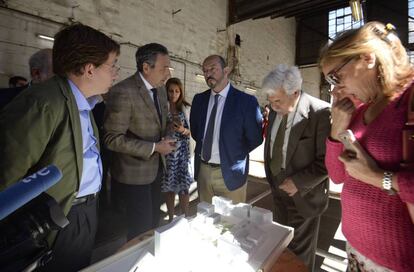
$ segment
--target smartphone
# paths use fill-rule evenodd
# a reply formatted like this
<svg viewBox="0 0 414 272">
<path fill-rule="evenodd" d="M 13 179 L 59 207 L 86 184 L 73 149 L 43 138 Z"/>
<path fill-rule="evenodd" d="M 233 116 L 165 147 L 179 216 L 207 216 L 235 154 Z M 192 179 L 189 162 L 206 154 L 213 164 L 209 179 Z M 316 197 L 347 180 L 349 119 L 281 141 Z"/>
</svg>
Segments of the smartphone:
<svg viewBox="0 0 414 272">
<path fill-rule="evenodd" d="M 345 148 L 345 150 L 355 153 L 356 153 L 355 150 L 352 145 L 356 140 L 356 139 L 352 131 L 348 129 L 348 130 L 342 132 L 338 134 L 339 139 L 343 144 Z"/>
</svg>

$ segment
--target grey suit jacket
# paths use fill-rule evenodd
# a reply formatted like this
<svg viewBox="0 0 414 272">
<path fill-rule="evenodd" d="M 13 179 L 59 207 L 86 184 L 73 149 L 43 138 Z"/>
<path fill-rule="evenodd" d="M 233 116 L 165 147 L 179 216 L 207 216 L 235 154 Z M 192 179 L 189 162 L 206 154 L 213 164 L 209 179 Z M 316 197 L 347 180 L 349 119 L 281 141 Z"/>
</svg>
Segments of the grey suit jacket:
<svg viewBox="0 0 414 272">
<path fill-rule="evenodd" d="M 164 87 L 158 89 L 158 96 L 162 119 L 162 122 L 160 122 L 154 103 L 144 83 L 138 73 L 120 82 L 111 88 L 107 102 L 104 120 L 104 142 L 107 148 L 113 152 L 110 165 L 111 175 L 118 181 L 126 184 L 139 185 L 150 184 L 155 180 L 159 166 L 160 154 L 155 152 L 151 154 L 154 143 L 160 141 L 165 134 L 166 130 L 167 114 L 167 95 Z M 165 166 L 165 160 L 162 155 L 162 159 Z"/>
<path fill-rule="evenodd" d="M 284 178 L 291 177 L 299 192 L 293 196 L 294 203 L 299 212 L 305 217 L 312 217 L 320 215 L 326 208 L 328 203 L 329 181 L 324 161 L 325 155 L 325 141 L 329 134 L 330 130 L 330 104 L 302 92 L 297 108 L 292 128 L 291 128 L 286 156 L 286 169 L 276 176 L 272 175 L 269 167 L 270 159 L 270 140 L 272 127 L 277 114 L 272 110 L 269 116 L 269 125 L 267 132 L 264 153 L 266 175 L 276 197 L 284 197 L 288 195 L 277 187 L 286 179 Z"/>
</svg>

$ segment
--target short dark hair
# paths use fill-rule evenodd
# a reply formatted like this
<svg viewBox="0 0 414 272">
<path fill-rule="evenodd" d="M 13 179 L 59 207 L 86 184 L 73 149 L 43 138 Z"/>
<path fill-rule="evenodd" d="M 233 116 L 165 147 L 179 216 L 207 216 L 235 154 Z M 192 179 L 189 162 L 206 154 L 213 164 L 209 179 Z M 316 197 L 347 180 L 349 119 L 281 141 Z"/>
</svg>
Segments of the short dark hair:
<svg viewBox="0 0 414 272">
<path fill-rule="evenodd" d="M 218 59 L 222 69 L 224 69 L 227 65 L 225 60 L 222 56 L 218 55 L 212 55 L 208 56 L 208 57 L 204 59 L 203 63 L 208 60 L 214 59 L 216 58 Z"/>
<path fill-rule="evenodd" d="M 225 68 L 227 65 L 225 60 L 222 56 L 218 55 L 216 56 L 219 58 L 219 62 L 220 62 L 222 68 Z"/>
<path fill-rule="evenodd" d="M 160 44 L 156 43 L 150 43 L 138 48 L 136 52 L 136 58 L 137 68 L 139 72 L 143 72 L 143 63 L 147 63 L 152 67 L 156 66 L 155 65 L 156 59 L 158 54 L 164 55 L 168 55 L 168 49 L 164 46 Z"/>
<path fill-rule="evenodd" d="M 63 29 L 56 34 L 53 49 L 53 69 L 54 73 L 63 76 L 72 73 L 78 75 L 82 74 L 82 67 L 87 64 L 91 63 L 96 66 L 102 65 L 108 58 L 110 53 L 115 52 L 113 53 L 120 54 L 120 45 L 103 33 L 89 26 L 77 23 Z"/>
<path fill-rule="evenodd" d="M 9 86 L 15 87 L 19 80 L 20 81 L 26 81 L 27 83 L 27 79 L 21 76 L 12 76 L 14 77 L 10 77 L 9 80 Z"/>
</svg>

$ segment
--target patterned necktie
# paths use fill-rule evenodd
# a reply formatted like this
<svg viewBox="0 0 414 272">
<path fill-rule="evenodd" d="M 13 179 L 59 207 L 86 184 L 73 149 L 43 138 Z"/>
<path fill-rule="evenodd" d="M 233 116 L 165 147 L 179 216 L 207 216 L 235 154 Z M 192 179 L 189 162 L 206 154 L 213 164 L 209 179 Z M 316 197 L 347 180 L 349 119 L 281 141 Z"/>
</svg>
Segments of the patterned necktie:
<svg viewBox="0 0 414 272">
<path fill-rule="evenodd" d="M 156 88 L 152 88 L 151 90 L 153 94 L 154 105 L 155 105 L 160 121 L 160 123 L 162 119 L 161 118 L 161 113 L 158 101 L 158 97 L 157 90 Z"/>
<path fill-rule="evenodd" d="M 272 157 L 270 161 L 270 169 L 273 175 L 276 176 L 281 170 L 283 158 L 283 147 L 285 136 L 287 121 L 288 114 L 284 115 L 279 126 L 274 142 L 272 152 Z"/>
<path fill-rule="evenodd" d="M 205 136 L 203 143 L 203 146 L 202 153 L 204 161 L 208 162 L 210 160 L 211 156 L 214 129 L 216 116 L 218 101 L 218 99 L 220 95 L 216 94 L 214 97 L 214 105 L 210 114 L 210 118 L 209 119 Z"/>
</svg>

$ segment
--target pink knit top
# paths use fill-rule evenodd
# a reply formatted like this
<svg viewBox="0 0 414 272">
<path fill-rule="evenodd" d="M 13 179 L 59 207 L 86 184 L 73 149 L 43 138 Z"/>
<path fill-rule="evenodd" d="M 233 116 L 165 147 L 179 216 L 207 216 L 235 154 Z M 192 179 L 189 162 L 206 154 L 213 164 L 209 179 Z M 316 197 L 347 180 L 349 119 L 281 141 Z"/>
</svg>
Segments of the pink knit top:
<svg viewBox="0 0 414 272">
<path fill-rule="evenodd" d="M 350 177 L 346 172 L 342 163 L 337 159 L 343 150 L 343 144 L 328 139 L 325 161 L 329 176 L 336 183 L 344 183 L 341 196 L 342 208 L 342 230 L 349 243 L 362 254 L 380 265 L 396 271 L 414 272 L 414 225 L 411 221 L 405 202 L 414 203 L 414 169 L 400 171 L 399 166 L 402 156 L 402 138 L 401 133 L 407 114 L 408 90 L 403 95 L 391 102 L 376 119 L 366 126 L 363 120 L 363 114 L 368 107 L 365 105 L 358 107 L 350 127 L 359 142 L 372 157 L 382 169 L 391 171 L 397 174 L 397 180 L 400 190 L 398 195 L 391 196 L 382 190 Z"/>
</svg>

